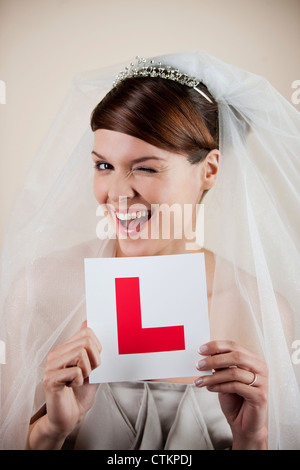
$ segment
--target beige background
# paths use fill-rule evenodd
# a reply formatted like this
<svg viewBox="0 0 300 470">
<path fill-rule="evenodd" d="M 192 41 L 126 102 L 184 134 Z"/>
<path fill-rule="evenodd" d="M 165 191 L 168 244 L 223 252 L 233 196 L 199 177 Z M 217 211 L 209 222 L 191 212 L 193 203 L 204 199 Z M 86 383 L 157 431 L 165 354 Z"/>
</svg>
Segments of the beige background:
<svg viewBox="0 0 300 470">
<path fill-rule="evenodd" d="M 264 76 L 291 102 L 293 92 L 292 83 L 300 78 L 299 58 L 300 48 L 300 0 L 97 0 L 0 0 L 0 79 L 6 83 L 6 104 L 0 104 L 0 246 L 5 223 L 18 187 L 33 157 L 69 87 L 73 76 L 79 72 L 133 59 L 136 55 L 147 56 L 196 48 L 203 49 L 223 60 Z"/>
</svg>

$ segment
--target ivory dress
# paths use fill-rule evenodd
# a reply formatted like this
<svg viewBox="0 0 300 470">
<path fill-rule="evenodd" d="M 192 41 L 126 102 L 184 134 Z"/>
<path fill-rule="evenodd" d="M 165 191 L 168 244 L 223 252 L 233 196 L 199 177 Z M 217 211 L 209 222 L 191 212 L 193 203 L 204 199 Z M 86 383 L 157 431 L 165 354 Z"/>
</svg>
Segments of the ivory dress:
<svg viewBox="0 0 300 470">
<path fill-rule="evenodd" d="M 217 394 L 191 385 L 161 382 L 123 382 L 121 383 L 99 384 L 94 405 L 89 411 L 73 439 L 73 443 L 68 444 L 73 448 L 79 450 L 180 450 L 188 450 L 199 449 L 203 450 L 224 449 L 230 448 L 232 440 L 231 430 L 220 408 Z"/>
</svg>

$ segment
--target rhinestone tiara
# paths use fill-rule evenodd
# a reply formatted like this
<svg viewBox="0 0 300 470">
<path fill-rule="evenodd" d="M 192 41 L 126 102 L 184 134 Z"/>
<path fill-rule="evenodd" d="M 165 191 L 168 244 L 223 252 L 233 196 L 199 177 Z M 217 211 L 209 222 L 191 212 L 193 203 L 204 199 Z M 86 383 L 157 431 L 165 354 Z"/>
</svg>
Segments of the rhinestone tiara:
<svg viewBox="0 0 300 470">
<path fill-rule="evenodd" d="M 194 89 L 204 97 L 208 101 L 212 104 L 212 100 L 201 90 L 197 87 L 200 82 L 195 78 L 193 78 L 184 73 L 183 73 L 176 69 L 171 66 L 163 66 L 161 62 L 155 64 L 154 60 L 150 60 L 150 62 L 147 66 L 147 59 L 138 56 L 136 57 L 137 63 L 135 64 L 130 62 L 130 66 L 126 66 L 124 71 L 120 72 L 116 77 L 113 83 L 113 87 L 115 87 L 121 82 L 127 78 L 136 77 L 157 77 L 169 80 L 171 80 Z"/>
</svg>

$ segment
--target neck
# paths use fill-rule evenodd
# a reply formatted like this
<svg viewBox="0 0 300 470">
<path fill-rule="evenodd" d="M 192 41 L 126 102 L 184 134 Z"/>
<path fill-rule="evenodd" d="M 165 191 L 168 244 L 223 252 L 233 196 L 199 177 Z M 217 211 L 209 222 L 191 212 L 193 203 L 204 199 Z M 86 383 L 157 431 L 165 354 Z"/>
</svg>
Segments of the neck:
<svg viewBox="0 0 300 470">
<path fill-rule="evenodd" d="M 136 249 L 128 250 L 117 240 L 116 253 L 116 257 L 122 257 L 145 256 L 157 256 L 166 255 L 187 254 L 203 252 L 203 248 L 199 245 L 193 240 L 177 239 L 179 240 L 173 240 L 163 246 L 155 246 L 147 250 L 147 247 L 141 250 Z M 138 246 L 138 239 L 137 244 Z"/>
</svg>

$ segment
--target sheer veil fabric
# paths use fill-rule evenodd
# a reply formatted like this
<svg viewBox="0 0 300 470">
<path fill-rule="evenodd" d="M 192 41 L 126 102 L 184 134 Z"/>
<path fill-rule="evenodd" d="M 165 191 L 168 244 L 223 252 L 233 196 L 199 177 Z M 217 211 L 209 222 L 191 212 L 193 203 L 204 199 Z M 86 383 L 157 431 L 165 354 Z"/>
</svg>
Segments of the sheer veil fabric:
<svg viewBox="0 0 300 470">
<path fill-rule="evenodd" d="M 211 338 L 233 340 L 264 357 L 269 367 L 269 449 L 300 449 L 300 401 L 299 396 L 300 358 L 300 331 L 299 284 L 300 260 L 298 247 L 300 227 L 299 212 L 299 187 L 300 115 L 265 79 L 223 62 L 201 51 L 192 51 L 154 58 L 164 64 L 174 66 L 203 82 L 218 102 L 221 162 L 217 182 L 204 198 L 204 247 L 215 253 L 215 273 L 210 310 Z M 85 300 L 83 259 L 87 257 L 115 256 L 115 241 L 98 230 L 101 219 L 93 193 L 93 165 L 90 154 L 93 146 L 93 134 L 89 127 L 90 113 L 111 88 L 116 76 L 128 63 L 80 75 L 76 78 L 25 180 L 8 225 L 1 258 L 1 309 L 0 340 L 6 344 L 6 363 L 1 365 L 1 449 L 21 449 L 25 447 L 28 424 L 31 418 L 44 403 L 42 380 L 46 356 L 53 346 L 70 337 L 80 326 L 85 317 Z"/>
</svg>

